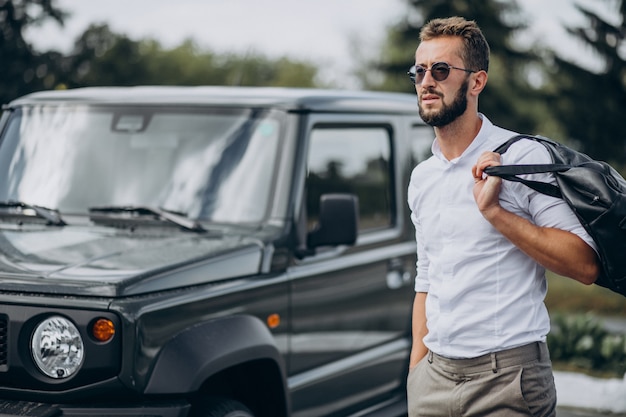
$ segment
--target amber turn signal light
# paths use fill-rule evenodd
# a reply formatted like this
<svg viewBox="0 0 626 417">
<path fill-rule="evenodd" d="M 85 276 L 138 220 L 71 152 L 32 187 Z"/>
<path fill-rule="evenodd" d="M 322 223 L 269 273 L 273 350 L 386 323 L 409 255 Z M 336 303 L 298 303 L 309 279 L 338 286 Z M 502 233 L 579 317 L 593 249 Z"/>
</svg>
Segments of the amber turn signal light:
<svg viewBox="0 0 626 417">
<path fill-rule="evenodd" d="M 92 335 L 94 339 L 100 342 L 106 342 L 112 339 L 115 333 L 115 325 L 110 319 L 100 318 L 93 323 L 92 330 Z"/>
<path fill-rule="evenodd" d="M 267 320 L 266 319 L 267 324 L 270 329 L 274 329 L 277 328 L 280 324 L 280 319 L 281 321 L 279 314 L 273 314 L 268 315 Z"/>
</svg>

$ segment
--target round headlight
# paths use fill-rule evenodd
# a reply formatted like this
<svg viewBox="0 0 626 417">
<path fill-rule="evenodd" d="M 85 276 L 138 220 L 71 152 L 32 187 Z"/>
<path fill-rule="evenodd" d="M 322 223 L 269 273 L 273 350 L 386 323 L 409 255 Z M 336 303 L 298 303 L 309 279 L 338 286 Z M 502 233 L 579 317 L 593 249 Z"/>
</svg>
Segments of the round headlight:
<svg viewBox="0 0 626 417">
<path fill-rule="evenodd" d="M 34 361 L 41 372 L 50 377 L 57 379 L 66 378 L 74 374 L 82 366 L 84 351 L 84 345 L 78 330 L 74 324 L 66 318 L 59 316 L 52 316 L 43 321 L 36 327 L 31 340 L 31 350 Z"/>
</svg>

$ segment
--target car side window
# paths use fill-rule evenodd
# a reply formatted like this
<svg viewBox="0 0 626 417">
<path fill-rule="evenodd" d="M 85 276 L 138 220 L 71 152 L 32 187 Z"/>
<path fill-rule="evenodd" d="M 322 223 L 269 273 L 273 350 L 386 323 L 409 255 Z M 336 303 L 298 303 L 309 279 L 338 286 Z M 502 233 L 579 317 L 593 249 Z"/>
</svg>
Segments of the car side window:
<svg viewBox="0 0 626 417">
<path fill-rule="evenodd" d="M 431 147 L 435 136 L 433 128 L 427 125 L 419 124 L 411 126 L 410 134 L 411 160 L 412 166 L 416 165 L 420 162 L 426 159 L 432 155 Z"/>
<path fill-rule="evenodd" d="M 331 193 L 349 193 L 357 195 L 359 200 L 359 233 L 367 231 L 392 227 L 394 219 L 392 203 L 391 166 L 391 143 L 390 128 L 385 126 L 341 127 L 334 126 L 326 127 L 321 126 L 313 129 L 310 136 L 306 182 L 308 223 L 310 229 L 318 219 L 320 195 Z"/>
</svg>

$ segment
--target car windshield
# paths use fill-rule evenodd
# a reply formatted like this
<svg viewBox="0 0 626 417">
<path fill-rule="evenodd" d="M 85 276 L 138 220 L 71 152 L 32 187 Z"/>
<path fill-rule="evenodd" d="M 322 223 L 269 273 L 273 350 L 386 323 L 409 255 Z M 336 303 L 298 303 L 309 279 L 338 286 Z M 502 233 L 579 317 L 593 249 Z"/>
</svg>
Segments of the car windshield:
<svg viewBox="0 0 626 417">
<path fill-rule="evenodd" d="M 154 207 L 175 212 L 194 219 L 223 223 L 259 223 L 266 215 L 279 146 L 280 124 L 278 115 L 267 110 L 251 109 L 216 109 L 120 106 L 50 105 L 20 107 L 12 112 L 0 142 L 0 201 L 17 201 L 59 210 L 63 214 L 86 214 L 90 207 L 113 206 L 133 207 L 138 206 Z"/>
</svg>

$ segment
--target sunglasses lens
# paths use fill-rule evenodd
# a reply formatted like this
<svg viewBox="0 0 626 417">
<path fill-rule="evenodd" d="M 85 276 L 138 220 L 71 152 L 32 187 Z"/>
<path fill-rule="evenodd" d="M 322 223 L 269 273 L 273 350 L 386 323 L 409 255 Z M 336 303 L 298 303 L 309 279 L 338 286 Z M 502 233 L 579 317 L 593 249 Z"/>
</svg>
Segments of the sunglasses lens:
<svg viewBox="0 0 626 417">
<path fill-rule="evenodd" d="M 413 84 L 421 84 L 424 78 L 427 71 L 431 71 L 432 76 L 437 82 L 444 81 L 449 76 L 450 70 L 450 66 L 444 62 L 440 62 L 432 65 L 429 70 L 421 66 L 412 66 L 407 73 L 410 79 Z"/>
<path fill-rule="evenodd" d="M 448 76 L 450 72 L 450 70 L 449 66 L 445 63 L 436 63 L 432 65 L 431 69 L 431 73 L 433 77 L 436 81 L 444 81 Z"/>
<path fill-rule="evenodd" d="M 424 77 L 424 75 L 426 71 L 423 67 L 419 66 L 411 66 L 408 72 L 408 75 L 410 79 L 413 84 L 417 84 L 421 83 Z"/>
</svg>

